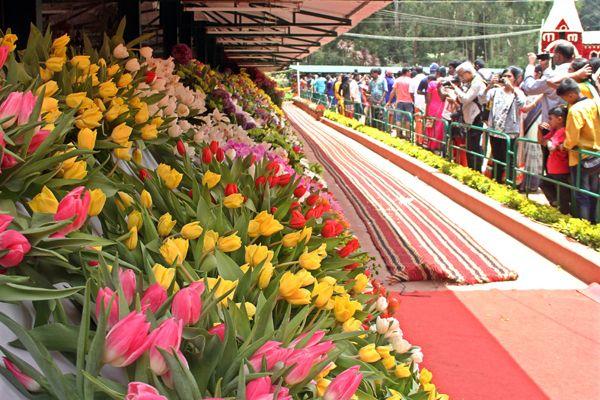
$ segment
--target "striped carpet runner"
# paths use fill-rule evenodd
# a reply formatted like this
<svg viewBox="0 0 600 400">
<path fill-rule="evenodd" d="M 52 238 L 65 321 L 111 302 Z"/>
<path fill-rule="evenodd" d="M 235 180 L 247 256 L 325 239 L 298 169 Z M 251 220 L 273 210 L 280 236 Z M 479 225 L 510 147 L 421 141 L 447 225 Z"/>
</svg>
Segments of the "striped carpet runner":
<svg viewBox="0 0 600 400">
<path fill-rule="evenodd" d="M 305 139 L 319 161 L 332 176 L 347 198 L 353 205 L 358 215 L 364 223 L 375 246 L 393 277 L 400 281 L 439 280 L 463 284 L 472 284 L 516 279 L 516 273 L 506 268 L 473 238 L 420 195 L 377 167 L 384 161 L 382 157 L 365 149 L 358 143 L 314 119 L 291 104 L 284 107 L 290 121 Z"/>
</svg>

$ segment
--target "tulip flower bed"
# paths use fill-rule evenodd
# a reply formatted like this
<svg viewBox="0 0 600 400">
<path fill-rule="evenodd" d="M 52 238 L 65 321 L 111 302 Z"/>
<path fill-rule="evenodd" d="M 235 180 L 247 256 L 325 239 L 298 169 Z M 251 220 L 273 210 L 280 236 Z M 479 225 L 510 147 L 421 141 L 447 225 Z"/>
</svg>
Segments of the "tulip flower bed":
<svg viewBox="0 0 600 400">
<path fill-rule="evenodd" d="M 244 74 L 222 74 L 190 58 L 190 50 L 178 45 L 172 59 L 157 59 L 138 41 L 123 44 L 123 26 L 97 50 L 87 40 L 82 55 L 69 48 L 69 36 L 53 37 L 33 29 L 24 51 L 15 51 L 16 36 L 7 32 L 0 41 L 0 268 L 0 301 L 23 306 L 31 315 L 31 324 L 23 325 L 0 312 L 0 320 L 18 339 L 0 348 L 4 356 L 3 376 L 26 398 L 87 399 L 368 399 L 445 399 L 431 382 L 431 372 L 418 368 L 423 356 L 419 348 L 408 343 L 392 314 L 399 306 L 370 275 L 369 259 L 352 235 L 340 209 L 319 176 L 313 173 L 277 105 Z"/>
</svg>

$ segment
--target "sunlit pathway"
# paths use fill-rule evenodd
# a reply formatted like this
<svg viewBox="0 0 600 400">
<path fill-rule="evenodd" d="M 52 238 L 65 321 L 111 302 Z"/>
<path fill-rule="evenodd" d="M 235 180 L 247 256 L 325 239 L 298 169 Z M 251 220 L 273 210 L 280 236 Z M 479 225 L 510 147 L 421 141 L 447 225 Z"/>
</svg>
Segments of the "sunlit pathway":
<svg viewBox="0 0 600 400">
<path fill-rule="evenodd" d="M 392 268 L 380 268 L 380 275 L 388 282 L 396 281 L 399 269 L 408 262 L 406 246 L 388 245 L 394 235 L 407 236 L 410 225 L 413 231 L 430 229 L 427 234 L 436 237 L 438 247 L 424 246 L 415 250 L 420 253 L 426 250 L 432 250 L 431 260 L 464 249 L 456 244 L 467 242 L 469 257 L 461 259 L 464 264 L 487 262 L 503 271 L 514 271 L 519 275 L 517 280 L 469 285 L 459 285 L 431 280 L 391 283 L 388 288 L 400 294 L 401 310 L 398 316 L 408 339 L 422 345 L 426 356 L 425 365 L 433 370 L 438 386 L 454 399 L 478 400 L 507 399 L 590 399 L 600 392 L 600 385 L 594 377 L 600 372 L 600 305 L 576 291 L 588 286 L 503 232 L 455 203 L 431 187 L 378 155 L 291 105 L 286 105 L 284 109 L 304 140 L 309 159 L 322 163 L 331 189 L 341 203 L 362 245 L 374 255 L 380 263 Z M 427 215 L 432 218 L 415 227 L 415 220 Z M 446 263 L 448 269 L 461 267 L 459 261 Z M 565 377 L 566 371 L 579 371 L 577 376 Z M 419 213 L 414 209 L 423 204 L 428 209 Z M 401 212 L 405 216 L 394 221 L 393 215 Z M 387 207 L 382 207 L 381 198 L 386 198 Z"/>
</svg>

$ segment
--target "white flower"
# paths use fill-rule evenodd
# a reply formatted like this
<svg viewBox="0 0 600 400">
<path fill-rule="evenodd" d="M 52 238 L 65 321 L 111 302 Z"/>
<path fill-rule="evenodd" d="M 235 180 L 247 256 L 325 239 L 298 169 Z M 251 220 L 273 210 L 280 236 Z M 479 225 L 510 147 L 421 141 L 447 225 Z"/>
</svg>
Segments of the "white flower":
<svg viewBox="0 0 600 400">
<path fill-rule="evenodd" d="M 179 103 L 176 109 L 177 115 L 181 117 L 185 117 L 188 116 L 190 111 L 188 107 L 185 104 Z"/>
<path fill-rule="evenodd" d="M 179 125 L 175 124 L 173 124 L 168 128 L 168 132 L 169 136 L 174 138 L 179 137 L 182 133 L 182 131 Z"/>
<path fill-rule="evenodd" d="M 412 346 L 407 340 L 399 336 L 394 336 L 390 342 L 396 353 L 401 354 L 405 353 L 410 350 Z"/>
<path fill-rule="evenodd" d="M 180 120 L 178 123 L 179 127 L 181 128 L 183 132 L 185 132 L 189 131 L 192 127 L 192 126 L 188 121 L 184 120 Z"/>
<path fill-rule="evenodd" d="M 149 47 L 145 46 L 147 47 L 142 47 L 140 50 L 140 55 L 146 59 L 148 60 L 148 59 L 152 58 L 153 53 L 153 49 L 150 47 Z"/>
<path fill-rule="evenodd" d="M 125 69 L 130 72 L 135 72 L 139 70 L 140 69 L 140 65 L 137 58 L 132 58 L 127 61 L 125 65 Z"/>
<path fill-rule="evenodd" d="M 414 349 L 411 355 L 411 359 L 416 363 L 422 363 L 424 357 L 422 352 L 420 348 L 417 348 L 415 351 Z"/>
<path fill-rule="evenodd" d="M 225 154 L 228 158 L 232 160 L 236 157 L 236 153 L 235 149 L 231 148 L 225 152 Z"/>
<path fill-rule="evenodd" d="M 113 51 L 113 56 L 119 59 L 123 59 L 128 57 L 129 55 L 127 48 L 122 44 L 118 44 Z"/>
<path fill-rule="evenodd" d="M 378 316 L 376 320 L 376 331 L 380 334 L 385 334 L 389 331 L 390 324 L 389 320 L 386 318 L 382 318 Z"/>
<path fill-rule="evenodd" d="M 386 311 L 388 307 L 388 303 L 386 298 L 382 296 L 380 297 L 379 297 L 376 303 L 376 309 L 380 312 L 384 312 Z"/>
</svg>

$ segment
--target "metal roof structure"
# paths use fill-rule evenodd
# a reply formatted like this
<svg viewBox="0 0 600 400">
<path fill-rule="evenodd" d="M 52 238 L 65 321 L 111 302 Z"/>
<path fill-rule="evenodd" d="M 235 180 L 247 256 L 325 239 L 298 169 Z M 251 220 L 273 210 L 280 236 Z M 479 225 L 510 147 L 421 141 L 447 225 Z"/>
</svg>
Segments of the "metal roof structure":
<svg viewBox="0 0 600 400">
<path fill-rule="evenodd" d="M 217 43 L 221 45 L 227 58 L 234 61 L 241 67 L 255 67 L 265 70 L 274 70 L 283 68 L 302 59 L 339 35 L 346 32 L 366 17 L 386 6 L 390 1 L 379 0 L 371 1 L 331 0 L 235 1 L 212 1 L 182 0 L 183 10 L 194 14 L 194 20 L 205 22 L 206 34 L 215 38 Z"/>
</svg>

